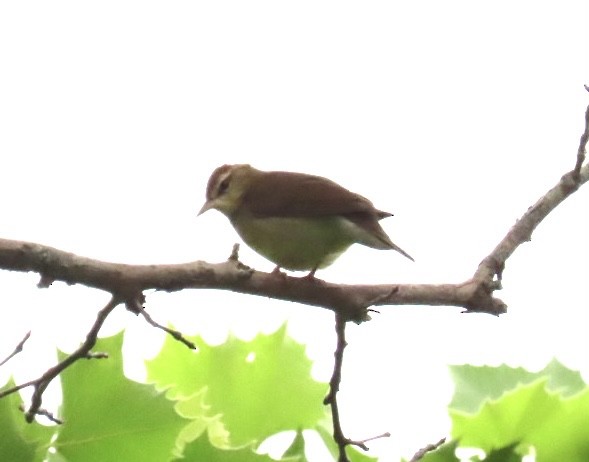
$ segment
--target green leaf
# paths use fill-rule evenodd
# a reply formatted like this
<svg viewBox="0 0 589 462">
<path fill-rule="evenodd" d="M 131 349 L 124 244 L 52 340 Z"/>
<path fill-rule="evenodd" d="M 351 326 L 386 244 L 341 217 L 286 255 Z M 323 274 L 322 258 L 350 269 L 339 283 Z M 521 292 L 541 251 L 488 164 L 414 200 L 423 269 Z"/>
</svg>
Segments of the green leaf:
<svg viewBox="0 0 589 462">
<path fill-rule="evenodd" d="M 315 429 L 329 451 L 335 461 L 338 459 L 339 451 L 338 447 L 333 437 L 333 430 L 330 423 L 325 419 L 317 425 Z"/>
<path fill-rule="evenodd" d="M 503 448 L 494 450 L 483 460 L 486 462 L 521 462 L 522 457 L 516 450 L 517 444 L 513 444 Z"/>
<path fill-rule="evenodd" d="M 333 438 L 331 429 L 325 421 L 324 421 L 317 425 L 315 429 L 323 441 L 332 456 L 334 461 L 338 460 L 339 454 L 339 449 Z M 348 446 L 346 449 L 346 453 L 351 462 L 373 462 L 377 461 L 377 458 L 372 457 L 352 446 Z"/>
<path fill-rule="evenodd" d="M 159 355 L 154 359 L 147 362 L 148 376 L 160 389 L 169 389 L 169 395 L 178 399 L 189 397 L 206 388 L 206 401 L 213 415 L 222 414 L 222 420 L 230 434 L 231 443 L 237 447 L 254 441 L 259 442 L 271 435 L 282 431 L 311 428 L 327 413 L 322 401 L 328 385 L 314 381 L 311 377 L 311 362 L 305 354 L 305 347 L 286 336 L 286 326 L 282 326 L 275 333 L 268 335 L 259 334 L 249 343 L 230 336 L 224 344 L 210 347 L 200 336 L 191 338 L 199 350 L 192 351 L 173 339 L 167 339 Z"/>
<path fill-rule="evenodd" d="M 52 438 L 55 432 L 55 426 L 47 427 L 35 422 L 29 424 L 25 421 L 24 414 L 19 408 L 23 403 L 19 393 L 17 392 L 0 399 L 0 460 L 14 462 L 41 462 L 45 457 Z M 12 388 L 15 383 L 11 380 L 6 385 L 4 389 Z"/>
<path fill-rule="evenodd" d="M 146 462 L 162 462 L 171 460 L 177 436 L 188 421 L 175 412 L 173 403 L 167 399 L 151 385 L 140 384 L 126 378 L 123 373 L 121 352 L 123 333 L 98 341 L 94 351 L 108 352 L 109 359 L 80 360 L 62 373 L 63 396 L 62 415 L 65 421 L 54 444 L 60 454 L 69 462 L 139 461 Z M 67 356 L 60 352 L 60 360 Z"/>
<path fill-rule="evenodd" d="M 283 458 L 287 457 L 291 457 L 298 462 L 308 462 L 305 453 L 305 446 L 306 446 L 302 431 L 297 429 L 296 435 L 293 441 L 289 447 L 284 453 Z"/>
<path fill-rule="evenodd" d="M 467 365 L 449 367 L 455 383 L 455 392 L 449 408 L 469 412 L 476 412 L 485 401 L 491 399 L 497 399 L 506 392 L 513 389 L 519 384 L 531 383 L 541 378 L 547 378 L 547 386 L 549 390 L 557 391 L 563 396 L 570 396 L 584 389 L 586 385 L 578 371 L 573 371 L 565 367 L 554 359 L 544 370 L 534 373 L 528 371 L 522 368 L 512 368 L 505 365 L 498 367 L 491 367 L 485 366 L 479 367 Z"/>
<path fill-rule="evenodd" d="M 179 415 L 191 419 L 190 423 L 185 426 L 180 433 L 177 440 L 178 453 L 182 453 L 186 445 L 202 435 L 205 430 L 208 431 L 209 437 L 213 445 L 219 448 L 227 448 L 230 446 L 229 441 L 229 435 L 222 422 L 220 414 L 214 415 L 210 415 L 210 406 L 207 406 L 204 401 L 205 389 L 191 397 L 178 402 L 175 407 Z"/>
<path fill-rule="evenodd" d="M 275 462 L 273 459 L 266 455 L 257 454 L 253 449 L 252 445 L 248 445 L 240 448 L 218 448 L 212 445 L 206 433 L 203 433 L 199 438 L 187 445 L 182 458 L 174 459 L 174 462 Z"/>
<path fill-rule="evenodd" d="M 360 450 L 352 446 L 348 446 L 346 449 L 346 453 L 351 462 L 375 462 L 378 460 L 376 457 L 372 457 L 366 454 L 366 452 Z"/>
<path fill-rule="evenodd" d="M 69 462 L 63 456 L 56 452 L 49 452 L 47 458 L 43 461 L 46 462 Z"/>
<path fill-rule="evenodd" d="M 587 462 L 589 458 L 589 388 L 569 398 L 564 398 L 560 394 L 547 390 L 547 380 L 538 380 L 534 383 L 519 386 L 514 390 L 504 394 L 500 399 L 486 402 L 478 414 L 469 414 L 454 410 L 449 411 L 453 422 L 453 437 L 460 441 L 461 446 L 482 448 L 488 455 L 499 449 L 515 445 L 526 450 L 530 445 L 535 449 L 537 462 L 549 462 L 559 460 L 570 462 Z"/>
</svg>

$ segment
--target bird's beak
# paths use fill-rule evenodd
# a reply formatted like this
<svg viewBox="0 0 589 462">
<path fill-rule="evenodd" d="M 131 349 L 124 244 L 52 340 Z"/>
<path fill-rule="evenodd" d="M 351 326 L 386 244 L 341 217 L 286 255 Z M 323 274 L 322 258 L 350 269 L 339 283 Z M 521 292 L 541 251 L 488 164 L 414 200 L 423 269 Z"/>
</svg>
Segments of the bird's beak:
<svg viewBox="0 0 589 462">
<path fill-rule="evenodd" d="M 199 216 L 205 212 L 213 207 L 213 205 L 212 201 L 206 201 L 198 213 L 197 216 Z"/>
</svg>

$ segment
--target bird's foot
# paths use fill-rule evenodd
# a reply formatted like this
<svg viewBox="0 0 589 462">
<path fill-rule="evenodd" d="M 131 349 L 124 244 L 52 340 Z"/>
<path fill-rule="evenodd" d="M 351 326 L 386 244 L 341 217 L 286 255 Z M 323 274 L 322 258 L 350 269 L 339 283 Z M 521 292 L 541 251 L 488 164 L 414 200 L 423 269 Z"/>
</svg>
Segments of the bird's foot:
<svg viewBox="0 0 589 462">
<path fill-rule="evenodd" d="M 314 268 L 305 276 L 304 276 L 300 279 L 306 280 L 310 282 L 318 283 L 323 282 L 323 281 L 315 277 L 315 272 L 316 272 L 318 268 Z"/>
<path fill-rule="evenodd" d="M 278 276 L 284 279 L 286 278 L 287 274 L 284 272 L 282 272 L 280 266 L 277 265 L 272 271 L 270 274 Z"/>
</svg>

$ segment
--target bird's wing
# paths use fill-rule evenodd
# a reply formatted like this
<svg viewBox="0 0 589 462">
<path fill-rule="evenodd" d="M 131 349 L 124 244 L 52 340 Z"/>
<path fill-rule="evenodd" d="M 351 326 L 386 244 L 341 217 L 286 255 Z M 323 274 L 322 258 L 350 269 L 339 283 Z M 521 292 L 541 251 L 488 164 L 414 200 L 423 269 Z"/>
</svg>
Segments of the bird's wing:
<svg viewBox="0 0 589 462">
<path fill-rule="evenodd" d="M 252 183 L 243 197 L 242 205 L 256 217 L 309 217 L 339 215 L 367 215 L 381 219 L 391 214 L 377 210 L 369 200 L 344 188 L 332 181 L 322 177 L 298 173 L 284 172 L 264 172 L 263 176 Z M 300 192 L 304 191 L 304 197 Z"/>
</svg>

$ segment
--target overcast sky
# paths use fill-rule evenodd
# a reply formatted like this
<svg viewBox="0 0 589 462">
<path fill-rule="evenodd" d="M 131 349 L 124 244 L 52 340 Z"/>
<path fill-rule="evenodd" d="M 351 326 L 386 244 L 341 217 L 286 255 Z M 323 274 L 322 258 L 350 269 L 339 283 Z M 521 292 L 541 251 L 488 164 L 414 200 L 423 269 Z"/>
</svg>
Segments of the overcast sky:
<svg viewBox="0 0 589 462">
<path fill-rule="evenodd" d="M 162 2 L 114 1 L 0 2 L 0 198 L 0 237 L 38 242 L 89 257 L 128 263 L 173 263 L 202 259 L 212 262 L 225 260 L 238 238 L 225 217 L 214 211 L 197 218 L 211 170 L 224 163 L 250 163 L 260 169 L 301 171 L 326 176 L 371 199 L 377 207 L 396 214 L 382 223 L 393 240 L 417 259 L 414 264 L 398 254 L 356 246 L 317 276 L 332 282 L 362 283 L 401 282 L 459 282 L 467 279 L 517 219 L 573 165 L 589 96 L 582 85 L 589 82 L 589 20 L 586 2 L 493 1 L 350 2 L 346 1 Z M 361 438 L 390 431 L 393 437 L 371 443 L 371 454 L 406 456 L 447 434 L 446 406 L 452 391 L 446 364 L 510 364 L 539 369 L 554 357 L 589 376 L 589 292 L 589 191 L 586 185 L 553 213 L 507 263 L 500 297 L 508 304 L 508 313 L 497 318 L 446 307 L 383 307 L 371 322 L 349 328 L 341 398 L 343 426 L 350 437 Z M 211 342 L 221 342 L 228 328 L 246 338 L 260 329 L 269 332 L 287 318 L 297 339 L 307 342 L 319 379 L 328 379 L 335 342 L 332 314 L 320 309 L 214 291 L 189 291 L 175 294 L 148 294 L 147 309 L 160 321 L 172 320 L 185 333 L 202 332 Z M 0 273 L 0 298 L 5 318 L 0 325 L 0 357 L 11 350 L 29 328 L 34 330 L 26 353 L 13 361 L 19 382 L 38 374 L 52 359 L 52 344 L 71 349 L 82 340 L 97 311 L 109 297 L 89 289 L 56 283 L 48 290 L 36 290 L 37 276 Z M 108 333 L 130 324 L 129 354 L 155 349 L 161 338 L 121 308 L 107 328 Z M 241 260 L 259 270 L 270 271 L 274 266 L 242 245 Z"/>
</svg>

